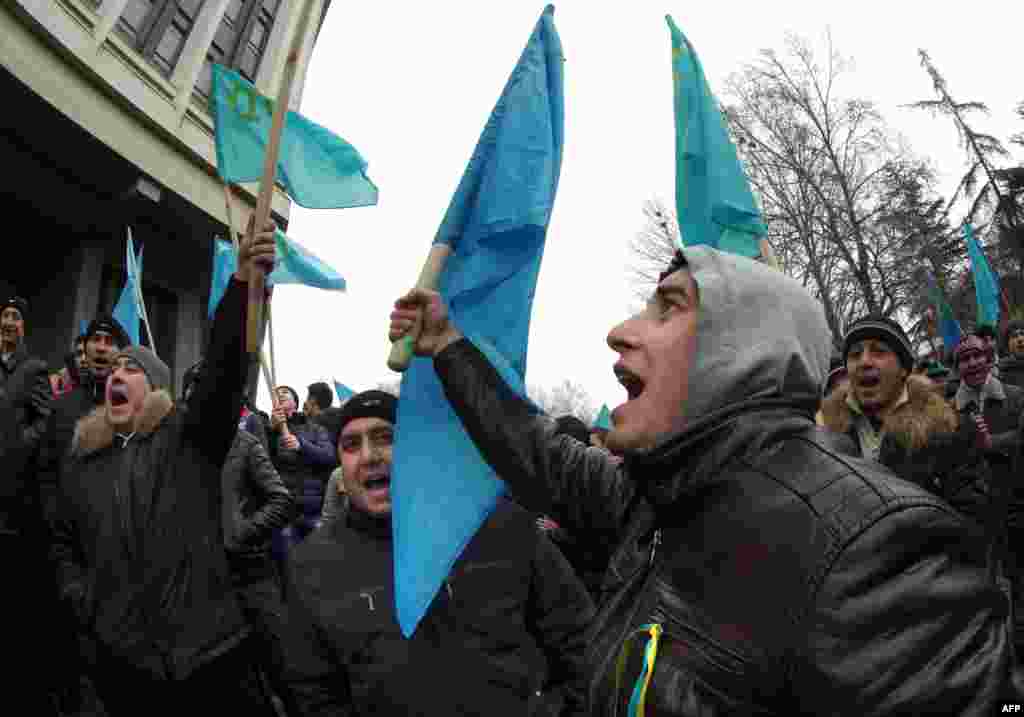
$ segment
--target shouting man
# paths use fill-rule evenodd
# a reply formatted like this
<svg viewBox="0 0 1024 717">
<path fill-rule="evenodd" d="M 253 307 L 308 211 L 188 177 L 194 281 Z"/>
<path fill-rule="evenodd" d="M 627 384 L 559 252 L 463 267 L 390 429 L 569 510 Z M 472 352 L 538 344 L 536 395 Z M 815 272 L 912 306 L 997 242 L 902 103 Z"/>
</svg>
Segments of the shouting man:
<svg viewBox="0 0 1024 717">
<path fill-rule="evenodd" d="M 948 504 L 872 462 L 845 455 L 813 423 L 829 358 L 829 330 L 821 306 L 797 282 L 762 264 L 702 246 L 676 253 L 645 310 L 610 330 L 607 343 L 620 355 L 614 369 L 629 398 L 613 411 L 608 447 L 626 457 L 622 464 L 555 431 L 555 424 L 510 390 L 484 355 L 450 322 L 440 294 L 417 288 L 398 301 L 391 317 L 390 339 L 402 338 L 421 316 L 415 353 L 431 357 L 447 397 L 483 456 L 529 508 L 549 515 L 581 539 L 613 541 L 616 546 L 602 586 L 604 599 L 588 644 L 589 710 L 598 717 L 620 715 L 640 700 L 659 715 L 768 714 L 892 715 L 934 713 L 986 716 L 1006 697 L 1013 655 L 1007 634 L 1009 602 L 987 575 L 986 545 Z"/>
<path fill-rule="evenodd" d="M 53 556 L 58 565 L 60 594 L 77 616 L 80 628 L 91 640 L 96 656 L 92 674 L 107 713 L 113 717 L 144 714 L 225 713 L 274 714 L 259 692 L 255 667 L 258 657 L 234 591 L 225 550 L 221 469 L 237 430 L 246 365 L 243 338 L 247 283 L 257 264 L 273 267 L 275 226 L 271 223 L 255 235 L 251 232 L 241 241 L 238 268 L 217 310 L 210 340 L 204 379 L 182 406 L 175 406 L 169 392 L 171 377 L 168 367 L 148 348 L 133 345 L 116 353 L 106 382 L 104 403 L 78 422 L 60 488 L 60 508 L 54 526 Z"/>
</svg>

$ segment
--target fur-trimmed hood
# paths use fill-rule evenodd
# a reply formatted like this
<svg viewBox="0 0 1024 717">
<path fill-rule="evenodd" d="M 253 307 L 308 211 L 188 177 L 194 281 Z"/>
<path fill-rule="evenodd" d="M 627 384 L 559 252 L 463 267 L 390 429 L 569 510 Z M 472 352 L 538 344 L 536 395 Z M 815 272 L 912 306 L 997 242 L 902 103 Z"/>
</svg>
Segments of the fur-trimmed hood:
<svg viewBox="0 0 1024 717">
<path fill-rule="evenodd" d="M 882 431 L 909 450 L 918 450 L 926 445 L 936 435 L 956 432 L 959 424 L 958 414 L 942 397 L 942 388 L 925 377 L 913 375 L 907 378 L 906 387 L 909 400 L 887 416 L 883 422 Z M 850 386 L 846 384 L 838 388 L 822 402 L 821 411 L 824 426 L 828 430 L 839 433 L 849 433 L 853 426 L 853 417 L 846 401 Z"/>
<path fill-rule="evenodd" d="M 77 422 L 71 446 L 71 455 L 76 458 L 81 458 L 95 453 L 112 445 L 116 432 L 107 420 L 106 411 L 106 403 L 100 405 Z M 142 409 L 136 420 L 135 435 L 146 436 L 155 432 L 162 422 L 174 409 L 174 401 L 167 390 L 161 389 L 149 393 L 145 399 Z"/>
</svg>

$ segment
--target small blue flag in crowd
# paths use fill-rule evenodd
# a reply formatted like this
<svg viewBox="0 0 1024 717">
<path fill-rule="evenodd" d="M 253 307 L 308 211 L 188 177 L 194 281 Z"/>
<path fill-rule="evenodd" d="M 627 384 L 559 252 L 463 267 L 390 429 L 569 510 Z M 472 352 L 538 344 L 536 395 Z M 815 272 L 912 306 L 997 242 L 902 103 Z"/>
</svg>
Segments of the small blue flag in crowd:
<svg viewBox="0 0 1024 717">
<path fill-rule="evenodd" d="M 338 397 L 339 403 L 344 403 L 353 396 L 355 395 L 355 392 L 343 384 L 335 380 L 333 381 L 337 397 Z"/>
<path fill-rule="evenodd" d="M 609 431 L 612 429 L 610 413 L 608 406 L 603 404 L 593 426 L 594 429 L 599 430 Z"/>
<path fill-rule="evenodd" d="M 295 202 L 306 208 L 345 208 L 374 205 L 378 202 L 378 190 L 366 175 L 367 164 L 356 149 L 335 134 L 293 111 L 288 111 L 282 132 L 276 179 Z M 265 152 L 272 124 L 273 101 L 257 92 L 254 86 L 235 71 L 214 63 L 212 67 L 212 88 L 210 103 L 215 122 L 215 141 L 219 176 L 227 183 L 256 182 L 262 178 Z"/>
<path fill-rule="evenodd" d="M 759 238 L 767 232 L 748 181 L 726 127 L 723 114 L 706 80 L 703 69 L 695 51 L 670 16 L 665 16 L 671 32 L 676 146 L 676 202 L 681 242 L 686 245 L 706 244 L 721 251 L 754 258 L 761 254 Z"/>
<path fill-rule="evenodd" d="M 968 248 L 974 280 L 977 306 L 977 323 L 978 327 L 987 325 L 994 328 L 998 325 L 1000 317 L 1000 301 L 1001 293 L 997 278 L 990 265 L 985 254 L 974 235 L 973 228 L 970 223 L 965 223 L 963 227 L 963 233 Z"/>
<path fill-rule="evenodd" d="M 952 309 L 948 303 L 943 292 L 931 270 L 925 267 L 925 275 L 931 302 L 936 309 L 938 329 L 943 339 L 944 352 L 952 352 L 958 346 L 962 336 L 962 330 L 953 313 Z"/>
<path fill-rule="evenodd" d="M 524 378 L 532 301 L 561 166 L 563 138 L 563 53 L 553 21 L 553 6 L 548 6 L 541 16 L 484 129 L 434 240 L 453 247 L 440 280 L 440 293 L 449 306 L 450 315 L 470 340 L 486 353 L 512 388 L 525 396 Z M 404 635 L 411 636 L 459 556 L 495 506 L 505 487 L 490 470 L 446 399 L 430 360 L 415 357 L 403 377 L 394 445 L 393 492 L 394 570 L 398 621 Z"/>
<path fill-rule="evenodd" d="M 275 237 L 277 244 L 276 264 L 273 272 L 266 279 L 267 286 L 286 284 L 299 284 L 315 288 L 336 291 L 344 291 L 346 287 L 345 279 L 334 269 L 296 242 L 277 230 Z M 208 307 L 208 316 L 212 318 L 217 307 L 226 290 L 231 277 L 237 268 L 237 251 L 232 243 L 221 241 L 214 241 L 214 255 L 210 297 Z"/>
<path fill-rule="evenodd" d="M 133 240 L 129 236 L 126 246 L 126 281 L 119 298 L 112 312 L 113 316 L 126 331 L 131 345 L 137 345 L 141 344 L 140 333 L 140 325 L 142 314 L 141 306 L 142 296 L 141 289 L 142 251 L 136 259 Z"/>
</svg>

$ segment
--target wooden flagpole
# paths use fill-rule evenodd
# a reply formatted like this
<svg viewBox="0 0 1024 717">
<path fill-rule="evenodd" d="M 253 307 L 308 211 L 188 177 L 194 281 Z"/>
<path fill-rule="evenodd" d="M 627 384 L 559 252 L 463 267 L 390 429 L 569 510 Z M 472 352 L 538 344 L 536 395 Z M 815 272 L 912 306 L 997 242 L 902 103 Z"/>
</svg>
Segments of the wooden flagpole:
<svg viewBox="0 0 1024 717">
<path fill-rule="evenodd" d="M 431 248 L 416 284 L 415 288 L 436 290 L 446 262 L 452 251 L 452 247 L 445 243 L 434 243 Z M 420 315 L 411 329 L 401 338 L 394 342 L 387 363 L 390 369 L 397 372 L 404 372 L 408 367 L 413 356 L 413 346 L 421 331 L 422 315 Z"/>
<path fill-rule="evenodd" d="M 260 232 L 270 216 L 281 137 L 291 95 L 292 87 L 314 0 L 305 0 L 298 23 L 284 67 L 284 71 L 275 106 L 256 207 L 254 230 Z M 259 338 L 264 300 L 265 273 L 261 267 L 256 269 L 250 281 L 247 321 L 247 350 L 251 355 L 259 351 Z"/>
</svg>

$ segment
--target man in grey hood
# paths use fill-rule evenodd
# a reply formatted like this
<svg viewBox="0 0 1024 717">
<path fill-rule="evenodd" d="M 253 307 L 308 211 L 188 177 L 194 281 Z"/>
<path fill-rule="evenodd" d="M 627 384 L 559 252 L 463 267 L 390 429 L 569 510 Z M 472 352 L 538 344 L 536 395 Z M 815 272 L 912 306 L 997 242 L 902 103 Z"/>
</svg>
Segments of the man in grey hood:
<svg viewBox="0 0 1024 717">
<path fill-rule="evenodd" d="M 451 324 L 439 294 L 416 289 L 395 303 L 389 337 L 399 339 L 422 317 L 415 353 L 432 358 L 448 399 L 478 448 L 523 506 L 550 516 L 581 539 L 613 545 L 587 655 L 591 714 L 618 715 L 642 701 L 657 715 L 768 714 L 989 714 L 1002 699 L 1020 701 L 1013 683 L 1008 601 L 987 576 L 985 537 L 947 504 L 878 465 L 849 455 L 813 423 L 829 362 L 829 333 L 822 309 L 795 281 L 759 263 L 698 247 L 677 253 L 645 310 L 612 329 L 607 342 L 621 356 L 614 369 L 629 396 L 613 413 L 607 445 L 626 459 L 618 465 L 604 452 L 555 435 L 555 424 L 510 390 L 480 351 Z"/>
</svg>

